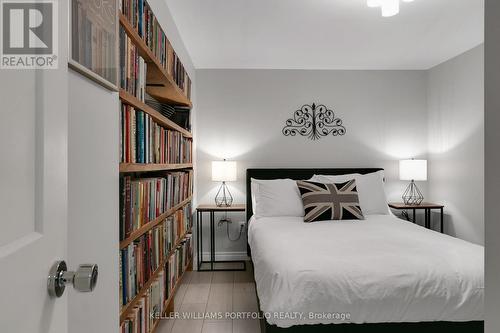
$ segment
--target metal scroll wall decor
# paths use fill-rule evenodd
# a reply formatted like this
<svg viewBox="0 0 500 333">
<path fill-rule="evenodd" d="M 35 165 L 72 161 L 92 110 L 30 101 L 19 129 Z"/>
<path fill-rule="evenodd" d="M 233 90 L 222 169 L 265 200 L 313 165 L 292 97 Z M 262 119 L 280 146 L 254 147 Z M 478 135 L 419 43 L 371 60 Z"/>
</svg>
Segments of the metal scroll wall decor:
<svg viewBox="0 0 500 333">
<path fill-rule="evenodd" d="M 336 118 L 333 111 L 328 109 L 325 105 L 317 105 L 314 103 L 311 105 L 304 105 L 298 110 L 294 112 L 293 117 L 287 120 L 282 132 L 286 136 L 295 136 L 298 134 L 305 136 L 312 140 L 317 140 L 327 135 L 338 136 L 346 134 L 346 128 L 342 125 L 342 121 L 340 118 Z"/>
</svg>

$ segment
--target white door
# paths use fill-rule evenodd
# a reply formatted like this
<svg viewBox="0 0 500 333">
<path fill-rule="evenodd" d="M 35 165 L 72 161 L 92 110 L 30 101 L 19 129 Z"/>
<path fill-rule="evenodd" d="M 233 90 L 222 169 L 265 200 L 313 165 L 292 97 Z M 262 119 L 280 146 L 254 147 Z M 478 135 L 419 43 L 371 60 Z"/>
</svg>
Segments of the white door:
<svg viewBox="0 0 500 333">
<path fill-rule="evenodd" d="M 65 24 L 60 24 L 59 35 L 59 70 L 0 70 L 0 331 L 8 333 L 67 333 L 67 292 L 60 298 L 50 298 L 47 292 L 47 276 L 50 266 L 57 260 L 66 259 L 67 217 L 67 146 L 68 138 L 66 41 L 67 37 Z M 59 24 L 67 20 L 67 1 L 58 1 Z M 75 268 L 76 263 L 68 263 L 69 269 Z"/>
</svg>

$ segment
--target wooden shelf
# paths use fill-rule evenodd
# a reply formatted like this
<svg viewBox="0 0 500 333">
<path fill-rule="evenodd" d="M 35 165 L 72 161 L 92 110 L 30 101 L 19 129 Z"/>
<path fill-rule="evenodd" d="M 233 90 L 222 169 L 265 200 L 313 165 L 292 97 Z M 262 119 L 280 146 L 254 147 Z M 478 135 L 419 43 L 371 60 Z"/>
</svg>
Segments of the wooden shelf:
<svg viewBox="0 0 500 333">
<path fill-rule="evenodd" d="M 191 258 L 187 263 L 185 268 L 184 268 L 183 272 L 176 282 L 173 289 L 171 290 L 169 298 L 165 301 L 164 306 L 165 309 L 168 309 L 168 307 L 175 297 L 175 294 L 177 290 L 181 283 L 182 279 L 184 276 L 186 271 L 188 271 L 188 268 L 191 263 L 191 262 L 193 259 L 193 257 L 191 257 Z"/>
<path fill-rule="evenodd" d="M 153 325 L 150 330 L 149 333 L 154 333 L 156 330 L 160 322 L 160 320 L 156 319 L 158 320 L 154 321 Z"/>
<path fill-rule="evenodd" d="M 138 238 L 165 220 L 165 219 L 173 214 L 191 201 L 192 197 L 193 196 L 189 196 L 188 198 L 177 205 L 168 210 L 155 219 L 147 223 L 138 229 L 132 232 L 130 236 L 120 242 L 120 249 L 124 249 L 131 243 Z"/>
<path fill-rule="evenodd" d="M 192 107 L 192 103 L 184 93 L 177 85 L 171 76 L 167 72 L 150 49 L 132 26 L 124 15 L 120 13 L 119 18 L 120 23 L 129 37 L 137 48 L 140 54 L 148 64 L 146 83 L 147 85 L 146 90 L 150 95 L 163 102 L 178 105 Z"/>
<path fill-rule="evenodd" d="M 119 90 L 119 96 L 123 103 L 128 104 L 134 107 L 143 111 L 148 114 L 159 124 L 169 129 L 177 131 L 181 133 L 184 137 L 188 138 L 192 138 L 192 133 L 185 129 L 180 126 L 164 116 L 159 112 L 149 106 L 134 96 L 122 89 Z"/>
<path fill-rule="evenodd" d="M 225 211 L 229 212 L 234 211 L 239 212 L 243 212 L 247 209 L 245 204 L 233 204 L 229 207 L 225 206 L 218 206 L 214 204 L 201 204 L 196 207 L 196 210 L 201 212 L 220 211 L 225 212 Z"/>
<path fill-rule="evenodd" d="M 164 311 L 162 314 L 163 316 L 169 314 L 167 313 L 173 311 L 173 307 L 169 307 L 174 300 L 176 291 L 180 285 L 185 274 L 188 269 L 189 265 L 191 264 L 192 258 L 188 261 L 188 262 L 183 272 L 176 282 L 174 287 L 171 292 L 169 298 L 165 301 L 164 306 Z M 160 320 L 156 320 L 153 325 L 150 331 L 150 333 L 154 333 L 160 322 Z"/>
<path fill-rule="evenodd" d="M 175 251 L 176 248 L 184 238 L 187 234 L 191 233 L 192 229 L 190 229 L 183 234 L 177 241 L 174 245 L 171 252 L 167 255 L 150 277 L 148 281 L 146 282 L 138 293 L 123 307 L 120 313 L 120 324 L 128 317 L 133 309 L 137 304 L 142 297 L 145 296 L 149 288 L 153 282 L 159 275 L 162 270 L 163 272 L 163 267 L 165 264 Z M 171 293 L 172 296 L 175 295 L 175 288 L 180 280 L 182 279 L 184 272 L 179 278 Z M 188 267 L 190 263 L 188 260 L 186 267 Z"/>
<path fill-rule="evenodd" d="M 129 163 L 120 163 L 119 170 L 121 173 L 134 172 L 160 171 L 165 170 L 175 170 L 188 169 L 193 167 L 192 163 L 184 164 L 161 164 L 149 163 L 145 164 Z"/>
<path fill-rule="evenodd" d="M 124 15 L 119 13 L 119 22 L 142 58 L 147 63 L 146 82 L 146 92 L 159 101 L 168 104 L 192 108 L 192 103 L 185 92 L 178 86 L 170 73 L 161 63 L 135 29 Z M 171 130 L 179 132 L 185 138 L 193 139 L 192 133 L 172 121 L 125 90 L 119 89 L 119 97 L 122 103 L 129 105 L 150 115 L 157 124 Z M 120 324 L 133 314 L 133 310 L 139 303 L 140 299 L 146 295 L 153 282 L 164 269 L 165 265 L 174 253 L 176 248 L 188 233 L 192 233 L 192 227 L 177 239 L 171 251 L 165 256 L 157 269 L 151 275 L 138 292 L 120 311 Z M 155 227 L 163 223 L 166 219 L 191 201 L 193 196 L 189 196 L 188 198 L 159 216 L 131 233 L 127 238 L 121 241 L 119 245 L 120 249 L 124 249 L 137 239 Z M 146 164 L 136 163 L 120 163 L 119 168 L 120 173 L 150 172 L 169 170 L 193 169 L 193 163 L 177 164 L 164 164 L 150 163 Z M 163 314 L 173 311 L 175 295 L 186 271 L 192 269 L 192 252 L 183 273 L 179 277 L 172 288 L 169 298 L 165 301 Z M 160 320 L 155 320 L 150 328 L 150 332 L 157 330 Z"/>
</svg>

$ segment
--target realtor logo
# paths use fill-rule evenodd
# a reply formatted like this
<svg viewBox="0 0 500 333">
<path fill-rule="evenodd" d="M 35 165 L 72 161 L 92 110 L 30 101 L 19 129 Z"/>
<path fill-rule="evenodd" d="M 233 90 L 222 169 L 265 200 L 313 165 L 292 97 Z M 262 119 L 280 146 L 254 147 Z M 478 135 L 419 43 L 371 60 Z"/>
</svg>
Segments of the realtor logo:
<svg viewBox="0 0 500 333">
<path fill-rule="evenodd" d="M 57 68 L 58 63 L 57 58 L 57 4 L 56 0 L 0 0 L 1 16 L 1 35 L 0 68 L 9 69 L 50 69 Z"/>
</svg>

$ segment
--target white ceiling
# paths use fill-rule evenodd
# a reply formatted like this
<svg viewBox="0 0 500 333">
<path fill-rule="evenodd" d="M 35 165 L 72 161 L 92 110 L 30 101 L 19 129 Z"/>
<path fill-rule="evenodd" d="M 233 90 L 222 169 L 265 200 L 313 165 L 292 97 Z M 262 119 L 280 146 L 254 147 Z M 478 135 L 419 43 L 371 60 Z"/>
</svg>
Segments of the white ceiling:
<svg viewBox="0 0 500 333">
<path fill-rule="evenodd" d="M 399 15 L 387 18 L 381 17 L 380 8 L 368 8 L 365 0 L 166 0 L 184 42 L 196 68 L 250 68 L 283 69 L 427 69 L 453 57 L 483 42 L 484 0 L 416 0 L 411 3 L 402 2 Z"/>
</svg>

